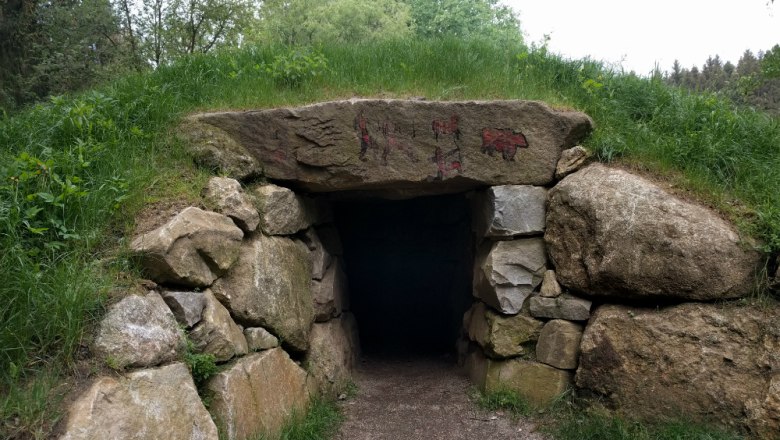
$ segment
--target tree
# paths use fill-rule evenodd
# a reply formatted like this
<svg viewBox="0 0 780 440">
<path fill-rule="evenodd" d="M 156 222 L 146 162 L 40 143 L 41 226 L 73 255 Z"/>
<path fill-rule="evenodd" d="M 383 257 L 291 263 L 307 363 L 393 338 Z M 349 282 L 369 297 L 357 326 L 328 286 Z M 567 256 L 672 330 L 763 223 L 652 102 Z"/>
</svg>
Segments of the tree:
<svg viewBox="0 0 780 440">
<path fill-rule="evenodd" d="M 672 85 L 679 86 L 682 84 L 683 76 L 683 71 L 679 62 L 677 59 L 675 59 L 672 68 L 672 72 L 669 78 L 669 80 Z"/>
<path fill-rule="evenodd" d="M 424 37 L 455 36 L 461 37 L 480 36 L 496 40 L 522 42 L 522 37 L 519 25 L 519 20 L 510 7 L 499 5 L 498 0 L 404 0 L 410 5 L 417 35 Z"/>
<path fill-rule="evenodd" d="M 253 35 L 249 36 L 250 41 L 280 43 L 290 45 L 309 45 L 327 42 L 357 42 L 390 38 L 400 38 L 411 35 L 411 19 L 409 6 L 399 0 L 376 0 L 369 2 L 358 0 L 265 0 L 260 10 L 260 20 Z"/>
</svg>

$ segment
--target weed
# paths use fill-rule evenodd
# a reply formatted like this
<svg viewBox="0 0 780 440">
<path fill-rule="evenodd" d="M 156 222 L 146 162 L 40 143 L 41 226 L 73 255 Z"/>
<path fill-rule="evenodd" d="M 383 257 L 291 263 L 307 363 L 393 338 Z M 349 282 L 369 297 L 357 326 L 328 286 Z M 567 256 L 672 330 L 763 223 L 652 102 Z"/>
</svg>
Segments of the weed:
<svg viewBox="0 0 780 440">
<path fill-rule="evenodd" d="M 507 411 L 513 417 L 527 416 L 532 414 L 535 409 L 525 398 L 515 391 L 507 389 L 498 390 L 484 393 L 478 392 L 473 393 L 472 397 L 481 408 L 491 411 L 499 411 L 497 410 Z"/>
<path fill-rule="evenodd" d="M 265 68 L 266 71 L 272 79 L 281 84 L 292 87 L 300 86 L 303 82 L 311 80 L 324 74 L 327 70 L 327 60 L 321 53 L 297 48 L 295 48 L 284 54 L 277 55 Z"/>
<path fill-rule="evenodd" d="M 337 405 L 334 402 L 318 398 L 311 401 L 305 414 L 295 413 L 287 420 L 278 436 L 272 436 L 265 434 L 259 434 L 252 440 L 320 440 L 332 438 L 335 435 L 343 421 L 344 417 Z"/>
<path fill-rule="evenodd" d="M 218 367 L 216 364 L 216 359 L 214 355 L 209 353 L 196 353 L 194 344 L 188 337 L 186 340 L 186 351 L 184 355 L 184 361 L 188 367 L 198 389 L 202 388 L 202 387 L 208 379 L 218 372 Z"/>
</svg>

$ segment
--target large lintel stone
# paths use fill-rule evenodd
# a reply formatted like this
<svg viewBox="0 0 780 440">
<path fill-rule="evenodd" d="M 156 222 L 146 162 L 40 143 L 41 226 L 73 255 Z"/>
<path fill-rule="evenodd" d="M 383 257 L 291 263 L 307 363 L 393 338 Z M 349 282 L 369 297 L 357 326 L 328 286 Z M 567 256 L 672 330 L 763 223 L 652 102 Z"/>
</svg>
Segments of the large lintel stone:
<svg viewBox="0 0 780 440">
<path fill-rule="evenodd" d="M 554 110 L 542 103 L 530 101 L 442 102 L 403 100 L 356 100 L 318 103 L 303 107 L 234 112 L 205 113 L 192 116 L 186 123 L 212 126 L 227 134 L 260 163 L 266 177 L 275 180 L 293 182 L 308 191 L 379 190 L 401 190 L 410 188 L 431 193 L 455 192 L 490 185 L 514 184 L 545 185 L 551 183 L 562 150 L 572 147 L 592 130 L 592 122 L 585 114 L 566 110 Z"/>
</svg>

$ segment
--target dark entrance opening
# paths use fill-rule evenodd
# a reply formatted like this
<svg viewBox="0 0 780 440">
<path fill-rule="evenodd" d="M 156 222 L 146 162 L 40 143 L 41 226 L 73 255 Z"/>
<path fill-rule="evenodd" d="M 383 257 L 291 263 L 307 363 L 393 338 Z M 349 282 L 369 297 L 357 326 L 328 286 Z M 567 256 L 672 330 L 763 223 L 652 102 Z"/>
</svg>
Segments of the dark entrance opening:
<svg viewBox="0 0 780 440">
<path fill-rule="evenodd" d="M 381 200 L 368 200 L 335 202 L 333 206 L 336 224 L 343 243 L 347 277 L 349 281 L 351 308 L 358 322 L 362 348 L 366 354 L 428 354 L 453 352 L 464 312 L 471 304 L 473 245 L 469 205 L 464 195 L 448 195 L 399 201 Z"/>
</svg>

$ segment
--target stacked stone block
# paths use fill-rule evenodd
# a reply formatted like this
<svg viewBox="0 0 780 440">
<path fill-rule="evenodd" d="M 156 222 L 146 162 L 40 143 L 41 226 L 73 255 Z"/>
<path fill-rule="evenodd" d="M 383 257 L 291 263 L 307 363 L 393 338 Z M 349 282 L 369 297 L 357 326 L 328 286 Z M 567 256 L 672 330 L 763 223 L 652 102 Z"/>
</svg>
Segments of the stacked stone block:
<svg viewBox="0 0 780 440">
<path fill-rule="evenodd" d="M 204 203 L 215 212 L 189 206 L 165 224 L 134 239 L 130 247 L 148 276 L 157 284 L 156 290 L 129 295 L 111 307 L 99 326 L 91 348 L 94 355 L 116 370 L 138 369 L 115 377 L 98 378 L 72 405 L 62 439 L 133 438 L 160 431 L 152 437 L 217 439 L 218 428 L 230 439 L 242 439 L 261 434 L 276 434 L 286 419 L 306 409 L 311 393 L 336 394 L 345 388 L 356 360 L 358 347 L 356 322 L 348 311 L 347 290 L 340 248 L 327 212 L 311 200 L 276 185 L 264 185 L 245 191 L 235 179 L 214 177 L 204 191 Z M 203 384 L 199 392 L 211 402 L 208 412 L 199 397 L 191 374 L 180 360 L 185 352 L 187 337 L 197 353 L 212 354 L 222 370 Z M 103 395 L 115 396 L 110 404 L 100 403 Z M 320 240 L 317 230 L 320 226 L 328 238 Z M 292 360 L 290 354 L 303 360 L 302 364 Z M 154 395 L 164 388 L 165 396 Z M 169 431 L 168 424 L 178 427 Z"/>
<path fill-rule="evenodd" d="M 518 392 L 530 402 L 540 407 L 549 405 L 569 388 L 578 363 L 579 347 L 583 326 L 574 321 L 585 321 L 589 318 L 590 302 L 570 295 L 562 295 L 562 289 L 555 279 L 555 272 L 548 269 L 545 245 L 542 237 L 545 227 L 547 190 L 541 187 L 518 185 L 505 185 L 490 188 L 474 196 L 474 229 L 480 244 L 475 264 L 474 293 L 477 300 L 464 318 L 464 341 L 459 343 L 463 361 L 473 382 L 486 392 L 508 389 Z"/>
</svg>

